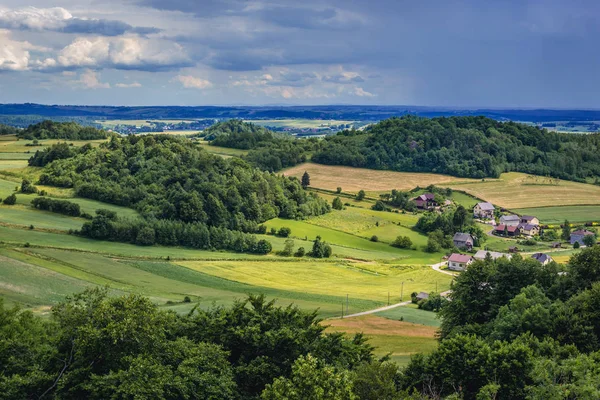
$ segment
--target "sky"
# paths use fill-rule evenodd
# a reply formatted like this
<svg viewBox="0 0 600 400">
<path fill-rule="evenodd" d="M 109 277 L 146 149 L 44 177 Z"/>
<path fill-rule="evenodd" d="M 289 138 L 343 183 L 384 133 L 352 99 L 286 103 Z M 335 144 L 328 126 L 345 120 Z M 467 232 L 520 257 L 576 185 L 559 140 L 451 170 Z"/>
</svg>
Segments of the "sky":
<svg viewBox="0 0 600 400">
<path fill-rule="evenodd" d="M 43 0 L 0 0 L 0 103 L 86 104 L 101 105 L 316 105 L 329 104 L 412 105 L 455 107 L 600 108 L 600 4 L 595 0 L 299 0 Z"/>
</svg>

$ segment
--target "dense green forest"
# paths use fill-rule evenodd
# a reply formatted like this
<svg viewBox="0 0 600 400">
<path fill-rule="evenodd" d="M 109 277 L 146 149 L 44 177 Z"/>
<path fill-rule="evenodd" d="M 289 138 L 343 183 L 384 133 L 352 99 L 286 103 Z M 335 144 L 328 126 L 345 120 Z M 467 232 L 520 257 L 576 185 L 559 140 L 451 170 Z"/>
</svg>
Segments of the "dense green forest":
<svg viewBox="0 0 600 400">
<path fill-rule="evenodd" d="M 439 312 L 442 319 L 439 347 L 429 355 L 415 355 L 405 368 L 373 357 L 373 349 L 361 335 L 346 337 L 341 334 L 325 334 L 314 313 L 303 312 L 292 306 L 278 307 L 261 296 L 252 296 L 229 307 L 217 307 L 206 310 L 195 309 L 185 316 L 163 311 L 147 299 L 134 295 L 109 298 L 106 291 L 94 289 L 73 297 L 54 307 L 50 320 L 37 317 L 30 312 L 0 307 L 0 399 L 39 398 L 74 399 L 78 398 L 243 399 L 310 399 L 319 400 L 356 399 L 466 399 L 597 399 L 600 394 L 600 246 L 593 246 L 572 257 L 566 267 L 553 263 L 543 265 L 534 260 L 516 255 L 511 259 L 477 261 L 456 278 L 449 301 L 443 303 Z"/>
<path fill-rule="evenodd" d="M 334 136 L 325 138 L 319 150 L 311 158 L 317 163 L 402 171 L 433 172 L 473 178 L 498 177 L 502 172 L 515 171 L 574 180 L 583 180 L 589 177 L 600 176 L 600 134 L 578 135 L 552 132 L 532 126 L 511 122 L 500 122 L 484 117 L 422 118 L 408 116 L 400 118 L 392 118 L 381 122 L 363 131 L 343 131 Z"/>
<path fill-rule="evenodd" d="M 219 123 L 205 130 L 205 139 L 209 141 L 211 145 L 249 150 L 248 154 L 244 158 L 252 164 L 263 170 L 274 172 L 306 161 L 309 153 L 315 150 L 319 144 L 318 140 L 314 139 L 300 140 L 284 135 L 273 132 L 265 128 L 238 120 L 231 120 Z"/>
<path fill-rule="evenodd" d="M 0 124 L 0 136 L 3 135 L 15 135 L 19 133 L 20 131 L 20 129 L 8 125 Z"/>
<path fill-rule="evenodd" d="M 31 161 L 31 165 L 44 165 L 47 159 L 55 159 L 46 165 L 38 183 L 63 187 L 73 187 L 78 196 L 133 208 L 139 211 L 144 219 L 130 221 L 118 219 L 105 213 L 98 215 L 80 231 L 89 237 L 146 244 L 182 244 L 200 248 L 219 248 L 264 253 L 264 243 L 241 233 L 264 233 L 262 222 L 277 217 L 292 219 L 299 219 L 328 212 L 330 208 L 326 201 L 304 190 L 296 179 L 283 177 L 258 170 L 239 158 L 226 159 L 209 153 L 185 138 L 162 135 L 158 136 L 131 136 L 124 138 L 115 137 L 95 149 L 90 146 L 69 152 L 69 147 L 57 145 L 36 154 Z"/>
<path fill-rule="evenodd" d="M 18 134 L 20 138 L 32 140 L 33 139 L 54 139 L 77 140 L 91 140 L 104 139 L 108 137 L 108 132 L 88 126 L 83 126 L 73 122 L 57 122 L 46 120 L 39 123 L 28 126 L 26 129 L 20 130 Z"/>
</svg>

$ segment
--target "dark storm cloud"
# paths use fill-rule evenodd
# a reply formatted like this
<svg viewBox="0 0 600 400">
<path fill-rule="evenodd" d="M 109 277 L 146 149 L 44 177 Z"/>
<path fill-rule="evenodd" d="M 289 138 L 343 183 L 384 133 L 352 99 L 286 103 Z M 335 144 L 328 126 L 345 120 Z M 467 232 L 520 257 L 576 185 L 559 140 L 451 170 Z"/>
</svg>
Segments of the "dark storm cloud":
<svg viewBox="0 0 600 400">
<path fill-rule="evenodd" d="M 117 36 L 127 33 L 133 33 L 144 35 L 161 32 L 160 29 L 152 27 L 135 27 L 127 23 L 117 20 L 85 18 L 73 17 L 69 11 L 61 7 L 45 8 L 26 7 L 19 9 L 0 9 L 0 28 L 15 30 L 32 31 L 36 32 L 45 31 L 58 32 L 74 34 L 91 34 L 107 36 Z"/>
<path fill-rule="evenodd" d="M 88 19 L 72 18 L 67 21 L 65 26 L 56 30 L 58 31 L 66 33 L 93 34 L 108 36 L 117 36 L 126 33 L 136 33 L 142 35 L 157 33 L 161 31 L 160 29 L 152 27 L 134 27 L 124 22 L 115 20 L 93 19 Z"/>
</svg>

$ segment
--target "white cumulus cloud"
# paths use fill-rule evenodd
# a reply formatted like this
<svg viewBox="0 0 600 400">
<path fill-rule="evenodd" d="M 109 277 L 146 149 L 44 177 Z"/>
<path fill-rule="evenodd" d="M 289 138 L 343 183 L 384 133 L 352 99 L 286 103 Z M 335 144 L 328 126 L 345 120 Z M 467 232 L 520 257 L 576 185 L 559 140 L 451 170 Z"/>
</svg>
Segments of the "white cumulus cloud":
<svg viewBox="0 0 600 400">
<path fill-rule="evenodd" d="M 204 89 L 213 86 L 211 82 L 207 80 L 199 78 L 189 75 L 179 75 L 174 78 L 178 81 L 186 88 Z"/>
<path fill-rule="evenodd" d="M 79 68 L 108 68 L 151 71 L 166 70 L 190 65 L 190 60 L 182 46 L 176 43 L 158 39 L 148 39 L 135 35 L 119 37 L 79 37 L 60 51 L 55 59 L 46 60 L 42 67 Z"/>
<path fill-rule="evenodd" d="M 367 91 L 360 87 L 355 87 L 357 88 L 354 88 L 353 94 L 360 97 L 375 97 L 376 95 Z"/>
<path fill-rule="evenodd" d="M 138 82 L 134 82 L 130 83 L 119 83 L 115 84 L 116 87 L 123 88 L 137 88 L 143 86 Z"/>
<path fill-rule="evenodd" d="M 30 67 L 31 59 L 30 50 L 41 51 L 46 50 L 46 49 L 33 45 L 26 41 L 19 41 L 13 40 L 9 31 L 0 29 L 0 70 L 17 71 L 21 71 L 28 70 Z"/>
<path fill-rule="evenodd" d="M 106 89 L 110 88 L 110 83 L 101 82 L 98 73 L 94 71 L 88 69 L 81 73 L 79 78 L 80 79 L 74 82 L 79 86 L 90 89 Z"/>
</svg>

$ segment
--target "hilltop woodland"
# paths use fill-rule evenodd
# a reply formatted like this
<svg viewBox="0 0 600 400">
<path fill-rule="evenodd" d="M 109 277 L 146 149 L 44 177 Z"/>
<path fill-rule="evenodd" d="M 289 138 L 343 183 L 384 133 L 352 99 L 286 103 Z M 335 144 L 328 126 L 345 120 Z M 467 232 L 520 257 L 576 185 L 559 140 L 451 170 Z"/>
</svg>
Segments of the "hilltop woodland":
<svg viewBox="0 0 600 400">
<path fill-rule="evenodd" d="M 56 122 L 48 120 L 35 124 L 31 125 L 24 129 L 18 131 L 18 136 L 19 138 L 31 140 L 36 139 L 54 139 L 77 140 L 92 140 L 105 139 L 109 136 L 108 132 L 88 126 L 83 126 L 73 122 Z"/>
<path fill-rule="evenodd" d="M 270 252 L 270 244 L 263 240 L 257 241 L 251 233 L 265 233 L 266 228 L 260 223 L 276 217 L 299 219 L 328 212 L 330 208 L 326 201 L 304 190 L 298 180 L 274 175 L 257 169 L 237 158 L 226 159 L 209 153 L 185 138 L 162 135 L 158 136 L 131 136 L 124 138 L 112 137 L 110 141 L 96 148 L 89 146 L 68 152 L 69 148 L 59 144 L 36 154 L 30 161 L 30 165 L 43 165 L 49 159 L 55 160 L 47 164 L 39 180 L 40 184 L 74 188 L 77 196 L 137 209 L 143 217 L 135 220 L 120 219 L 112 212 L 101 210 L 92 221 L 84 225 L 80 233 L 88 237 L 147 245 L 157 244 L 186 246 L 209 249 L 225 249 L 245 252 L 266 253 Z"/>
<path fill-rule="evenodd" d="M 372 348 L 362 335 L 347 337 L 340 333 L 326 334 L 315 313 L 301 311 L 294 306 L 280 307 L 260 296 L 252 296 L 229 307 L 196 308 L 186 315 L 161 310 L 148 299 L 135 295 L 108 297 L 105 290 L 91 289 L 54 307 L 50 319 L 0 305 L 0 399 L 47 398 L 63 399 L 146 398 L 169 399 L 310 399 L 319 400 L 356 399 L 567 399 L 600 397 L 600 313 L 600 247 L 593 246 L 572 257 L 566 268 L 552 262 L 544 266 L 534 260 L 516 255 L 511 259 L 477 261 L 456 278 L 449 302 L 444 302 L 439 311 L 442 321 L 439 347 L 429 355 L 415 355 L 405 368 L 374 357 Z"/>
<path fill-rule="evenodd" d="M 299 164 L 307 161 L 308 154 L 318 147 L 319 141 L 315 139 L 297 140 L 288 136 L 273 132 L 265 128 L 238 120 L 230 120 L 216 124 L 204 131 L 206 140 L 212 145 L 239 149 L 250 150 L 244 158 L 252 164 L 264 170 L 273 172 Z"/>
<path fill-rule="evenodd" d="M 323 164 L 348 166 L 387 170 L 442 173 L 460 177 L 484 178 L 497 177 L 503 172 L 516 171 L 583 182 L 586 178 L 600 176 L 600 134 L 580 135 L 553 132 L 518 123 L 497 121 L 484 117 L 421 118 L 408 116 L 400 118 L 392 118 L 378 123 L 362 131 L 344 131 L 326 138 L 312 157 L 312 161 Z"/>
</svg>

